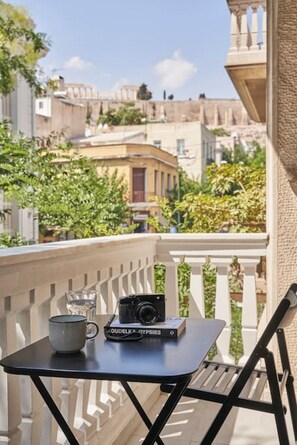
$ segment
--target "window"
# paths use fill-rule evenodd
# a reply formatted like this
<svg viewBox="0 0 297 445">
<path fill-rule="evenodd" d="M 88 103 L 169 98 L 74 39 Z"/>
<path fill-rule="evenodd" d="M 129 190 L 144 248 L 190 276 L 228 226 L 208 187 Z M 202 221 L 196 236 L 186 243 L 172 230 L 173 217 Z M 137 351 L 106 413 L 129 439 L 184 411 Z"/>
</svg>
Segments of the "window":
<svg viewBox="0 0 297 445">
<path fill-rule="evenodd" d="M 158 195 L 159 183 L 159 174 L 157 170 L 155 170 L 154 173 L 154 191 L 155 195 Z"/>
<path fill-rule="evenodd" d="M 165 189 L 164 176 L 164 172 L 161 172 L 161 196 L 165 196 Z"/>
<path fill-rule="evenodd" d="M 161 140 L 153 140 L 153 145 L 160 149 L 161 149 Z"/>
<path fill-rule="evenodd" d="M 206 149 L 206 144 L 204 140 L 203 143 L 203 151 L 202 156 L 205 160 L 207 156 Z"/>
<path fill-rule="evenodd" d="M 167 192 L 169 192 L 172 188 L 171 183 L 171 176 L 169 173 L 167 176 Z M 166 193 L 168 194 L 170 193 Z"/>
<path fill-rule="evenodd" d="M 39 109 L 43 109 L 44 108 L 44 104 L 43 101 L 39 101 Z"/>
<path fill-rule="evenodd" d="M 144 168 L 133 168 L 132 171 L 133 179 L 132 194 L 133 194 L 132 198 L 133 202 L 145 202 L 145 193 L 146 173 L 146 169 Z"/>
<path fill-rule="evenodd" d="M 177 156 L 180 157 L 185 156 L 185 139 L 177 139 Z"/>
</svg>

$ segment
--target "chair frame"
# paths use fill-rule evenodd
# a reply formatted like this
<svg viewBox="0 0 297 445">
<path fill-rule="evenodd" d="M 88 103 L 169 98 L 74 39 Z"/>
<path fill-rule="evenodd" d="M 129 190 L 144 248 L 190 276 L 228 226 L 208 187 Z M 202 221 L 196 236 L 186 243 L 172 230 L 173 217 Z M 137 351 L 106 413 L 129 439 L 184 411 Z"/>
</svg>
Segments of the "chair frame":
<svg viewBox="0 0 297 445">
<path fill-rule="evenodd" d="M 295 439 L 297 443 L 297 410 L 296 397 L 294 389 L 294 379 L 291 370 L 284 329 L 291 321 L 297 309 L 297 284 L 293 283 L 281 301 L 245 365 L 241 366 L 205 361 L 202 366 L 197 372 L 197 382 L 189 385 L 183 396 L 219 403 L 222 405 L 200 445 L 208 445 L 212 443 L 231 410 L 235 406 L 274 414 L 278 433 L 280 445 L 290 445 L 287 427 L 285 418 L 286 408 L 283 404 L 282 399 L 283 390 L 286 390 Z M 274 356 L 272 352 L 268 349 L 268 345 L 276 333 L 282 369 L 281 373 L 277 372 Z M 222 391 L 215 387 L 222 379 L 223 375 L 229 383 L 233 379 L 232 386 Z M 261 396 L 266 386 L 266 381 L 270 390 L 271 401 L 261 401 Z M 258 385 L 252 397 L 247 397 L 249 384 L 253 383 L 258 378 Z M 210 367 L 210 371 L 206 372 L 206 376 L 211 374 L 214 387 L 210 389 L 209 379 L 202 376 L 203 372 Z M 161 390 L 165 392 L 171 392 L 174 385 L 168 384 L 161 384 Z M 265 363 L 265 369 L 257 369 L 257 365 L 262 358 Z M 226 373 L 230 373 L 231 377 L 227 377 Z"/>
</svg>

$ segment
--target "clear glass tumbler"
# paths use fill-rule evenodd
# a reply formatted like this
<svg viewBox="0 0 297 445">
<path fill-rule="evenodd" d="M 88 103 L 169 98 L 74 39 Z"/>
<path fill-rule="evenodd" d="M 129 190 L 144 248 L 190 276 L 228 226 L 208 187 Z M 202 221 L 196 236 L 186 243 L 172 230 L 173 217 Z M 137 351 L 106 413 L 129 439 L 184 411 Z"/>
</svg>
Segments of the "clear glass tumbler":
<svg viewBox="0 0 297 445">
<path fill-rule="evenodd" d="M 66 299 L 66 306 L 69 313 L 73 315 L 82 315 L 86 317 L 88 321 L 95 321 L 96 312 L 97 290 L 80 290 L 78 291 L 69 291 L 65 293 Z"/>
</svg>

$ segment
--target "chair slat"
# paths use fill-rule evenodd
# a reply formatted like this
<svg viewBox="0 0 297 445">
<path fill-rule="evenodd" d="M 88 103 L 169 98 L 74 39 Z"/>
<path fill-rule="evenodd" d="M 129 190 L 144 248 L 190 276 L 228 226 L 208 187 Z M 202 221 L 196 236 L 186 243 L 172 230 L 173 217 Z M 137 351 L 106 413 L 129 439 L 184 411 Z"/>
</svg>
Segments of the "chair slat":
<svg viewBox="0 0 297 445">
<path fill-rule="evenodd" d="M 262 396 L 264 389 L 267 383 L 267 374 L 263 372 L 262 372 L 258 380 L 257 386 L 256 387 L 252 395 L 253 400 L 260 400 Z"/>
<path fill-rule="evenodd" d="M 197 378 L 196 376 L 192 382 L 192 384 L 196 387 L 201 387 L 213 372 L 217 369 L 217 365 L 209 364 L 210 365 L 206 365 L 200 372 L 198 370 Z"/>
<path fill-rule="evenodd" d="M 254 384 L 257 378 L 257 372 L 252 372 L 251 376 L 250 377 L 246 383 L 246 384 L 243 389 L 240 395 L 240 397 L 245 398 L 249 398 L 249 394 L 250 395 Z"/>
<path fill-rule="evenodd" d="M 214 372 L 213 372 L 211 377 L 203 387 L 203 389 L 208 390 L 215 390 L 216 383 L 220 380 L 221 376 L 226 372 L 226 368 L 220 367 Z"/>
<path fill-rule="evenodd" d="M 234 368 L 227 369 L 229 370 L 224 374 L 224 375 L 220 383 L 216 388 L 215 391 L 223 394 L 227 394 L 230 390 L 230 386 L 229 385 L 231 381 L 236 374 L 238 374 L 238 369 Z"/>
</svg>

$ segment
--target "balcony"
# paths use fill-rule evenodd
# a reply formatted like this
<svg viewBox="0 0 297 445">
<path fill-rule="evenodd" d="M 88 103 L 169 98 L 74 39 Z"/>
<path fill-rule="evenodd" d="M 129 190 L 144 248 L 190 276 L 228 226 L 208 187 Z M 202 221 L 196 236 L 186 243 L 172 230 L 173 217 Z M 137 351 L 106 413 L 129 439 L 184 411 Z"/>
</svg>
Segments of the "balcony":
<svg viewBox="0 0 297 445">
<path fill-rule="evenodd" d="M 266 0 L 251 1 L 249 0 L 227 0 L 228 5 L 231 15 L 231 40 L 226 62 L 225 67 L 251 119 L 256 122 L 266 122 Z"/>
<path fill-rule="evenodd" d="M 132 202 L 135 203 L 146 202 L 147 200 L 147 193 L 144 191 L 133 191 Z"/>
<path fill-rule="evenodd" d="M 216 269 L 215 317 L 226 320 L 226 326 L 217 343 L 218 356 L 226 361 L 234 361 L 230 351 L 231 327 L 231 304 L 228 280 L 228 271 L 232 258 L 236 255 L 243 270 L 242 326 L 243 354 L 239 361 L 244 363 L 256 341 L 257 334 L 266 321 L 265 309 L 259 324 L 257 318 L 256 269 L 261 257 L 265 257 L 268 239 L 266 234 L 134 234 L 36 245 L 19 248 L 4 249 L 0 251 L 0 271 L 1 277 L 0 300 L 0 354 L 1 358 L 47 335 L 48 331 L 48 319 L 51 315 L 66 312 L 64 294 L 66 290 L 91 287 L 97 289 L 99 297 L 97 313 L 111 313 L 115 310 L 117 297 L 131 293 L 154 291 L 154 265 L 161 262 L 166 268 L 165 286 L 167 315 L 177 315 L 179 309 L 177 276 L 179 264 L 184 261 L 191 267 L 190 284 L 190 317 L 204 316 L 205 308 L 202 268 L 207 261 Z M 44 379 L 48 389 L 74 432 L 80 444 L 125 445 L 140 443 L 141 429 L 136 429 L 139 421 L 120 383 L 61 379 Z M 63 436 L 28 378 L 5 374 L 0 368 L 0 444 L 23 445 L 67 444 Z M 182 401 L 178 406 L 176 416 L 165 429 L 165 444 L 190 444 L 190 434 L 197 432 L 197 419 L 194 414 L 197 402 Z M 156 385 L 142 385 L 133 383 L 136 396 L 148 408 L 153 405 L 155 411 L 164 399 Z M 251 436 L 239 426 L 242 435 L 247 434 L 247 441 L 236 442 L 238 431 L 234 426 L 235 412 L 227 426 L 227 439 L 221 443 L 252 444 Z M 253 427 L 255 414 L 245 411 L 241 421 Z M 277 444 L 277 433 L 269 426 L 270 434 Z"/>
</svg>

